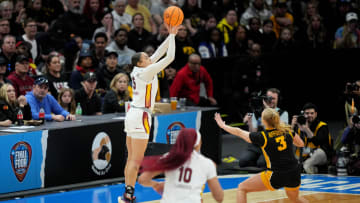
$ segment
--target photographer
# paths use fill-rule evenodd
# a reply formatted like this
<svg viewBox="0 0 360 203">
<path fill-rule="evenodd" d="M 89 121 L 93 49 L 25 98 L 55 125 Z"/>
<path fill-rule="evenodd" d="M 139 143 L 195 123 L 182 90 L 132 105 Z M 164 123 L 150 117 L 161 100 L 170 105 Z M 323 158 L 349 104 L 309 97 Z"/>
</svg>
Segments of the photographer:
<svg viewBox="0 0 360 203">
<path fill-rule="evenodd" d="M 348 82 L 345 87 L 345 93 L 344 91 L 345 99 L 345 110 L 346 122 L 348 126 L 350 125 L 352 116 L 357 114 L 359 107 L 358 105 L 360 104 L 360 80 L 355 81 L 357 82 L 352 83 Z"/>
<path fill-rule="evenodd" d="M 261 126 L 261 113 L 263 109 L 268 107 L 274 109 L 279 112 L 281 121 L 287 124 L 288 122 L 288 112 L 280 109 L 277 105 L 280 97 L 280 91 L 275 88 L 271 88 L 267 90 L 266 95 L 261 95 L 261 93 L 251 99 L 250 105 L 252 109 L 253 113 L 248 113 L 244 118 L 243 122 L 248 124 L 249 130 L 251 132 L 257 132 L 262 130 L 264 126 Z M 266 168 L 265 161 L 264 157 L 262 153 L 261 148 L 252 144 L 248 144 L 247 150 L 239 157 L 239 166 L 244 167 L 254 165 L 261 168 Z"/>
<path fill-rule="evenodd" d="M 317 107 L 311 103 L 306 103 L 303 108 L 303 115 L 293 116 L 291 126 L 294 131 L 300 135 L 305 144 L 305 148 L 297 148 L 296 153 L 297 157 L 299 157 L 301 163 L 303 163 L 303 167 L 306 173 L 313 174 L 318 172 L 317 166 L 324 165 L 328 163 L 331 159 L 333 153 L 332 144 L 332 140 L 329 131 L 328 125 L 324 122 L 320 121 L 317 117 Z"/>
</svg>

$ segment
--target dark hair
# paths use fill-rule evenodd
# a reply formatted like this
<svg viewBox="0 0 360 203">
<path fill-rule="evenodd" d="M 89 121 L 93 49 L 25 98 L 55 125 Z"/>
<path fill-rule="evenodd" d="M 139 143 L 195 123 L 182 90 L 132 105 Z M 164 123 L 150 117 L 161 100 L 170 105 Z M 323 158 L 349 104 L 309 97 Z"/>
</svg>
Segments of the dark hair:
<svg viewBox="0 0 360 203">
<path fill-rule="evenodd" d="M 170 150 L 169 153 L 163 156 L 151 156 L 145 157 L 142 163 L 142 171 L 167 171 L 175 169 L 183 164 L 190 158 L 192 153 L 194 149 L 194 145 L 196 142 L 197 137 L 197 133 L 195 129 L 186 128 L 181 129 L 177 138 L 176 142 Z"/>
<path fill-rule="evenodd" d="M 134 54 L 131 59 L 131 63 L 133 66 L 137 66 L 137 63 L 140 62 L 141 58 L 141 52 L 138 52 Z"/>
<path fill-rule="evenodd" d="M 303 109 L 304 111 L 310 109 L 314 109 L 316 113 L 317 111 L 318 113 L 318 109 L 316 105 L 312 103 L 309 102 L 307 103 L 303 106 Z"/>
<path fill-rule="evenodd" d="M 29 23 L 34 22 L 36 23 L 37 21 L 35 19 L 31 18 L 27 18 L 24 22 L 24 29 Z"/>
<path fill-rule="evenodd" d="M 263 21 L 263 26 L 270 23 L 273 25 L 273 21 L 272 21 L 268 19 Z"/>
<path fill-rule="evenodd" d="M 101 37 L 105 39 L 106 43 L 108 40 L 108 39 L 107 35 L 103 32 L 100 32 L 96 33 L 94 37 L 94 41 L 96 41 L 97 38 L 101 38 Z"/>
<path fill-rule="evenodd" d="M 114 33 L 114 37 L 116 37 L 119 32 L 122 31 L 126 32 L 127 36 L 128 35 L 128 31 L 124 28 L 121 28 L 117 29 Z"/>
<path fill-rule="evenodd" d="M 280 95 L 280 90 L 276 88 L 270 88 L 266 91 L 269 91 L 273 93 L 276 93 L 279 97 Z"/>
<path fill-rule="evenodd" d="M 86 0 L 83 10 L 83 14 L 87 19 L 91 19 L 93 14 L 97 20 L 100 21 L 101 21 L 102 17 L 102 14 L 104 9 L 104 5 L 103 2 L 105 2 L 100 0 L 98 1 L 99 3 L 99 7 L 95 14 L 92 12 L 90 6 L 90 1 L 92 0 Z"/>
<path fill-rule="evenodd" d="M 253 17 L 249 19 L 248 24 L 251 25 L 254 20 L 257 20 L 258 21 L 260 26 L 261 26 L 261 22 L 260 18 L 257 17 Z"/>
</svg>

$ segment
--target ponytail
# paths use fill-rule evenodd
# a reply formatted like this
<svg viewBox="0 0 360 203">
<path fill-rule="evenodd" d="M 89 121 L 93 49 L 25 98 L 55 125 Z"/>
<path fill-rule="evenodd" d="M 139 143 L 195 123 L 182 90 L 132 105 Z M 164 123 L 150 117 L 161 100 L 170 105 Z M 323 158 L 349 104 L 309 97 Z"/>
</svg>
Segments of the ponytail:
<svg viewBox="0 0 360 203">
<path fill-rule="evenodd" d="M 291 127 L 283 122 L 280 121 L 280 116 L 278 112 L 274 109 L 270 108 L 265 108 L 262 114 L 262 119 L 267 122 L 267 123 L 270 127 L 274 128 L 279 131 L 283 133 L 286 133 L 290 131 L 291 129 Z"/>
</svg>

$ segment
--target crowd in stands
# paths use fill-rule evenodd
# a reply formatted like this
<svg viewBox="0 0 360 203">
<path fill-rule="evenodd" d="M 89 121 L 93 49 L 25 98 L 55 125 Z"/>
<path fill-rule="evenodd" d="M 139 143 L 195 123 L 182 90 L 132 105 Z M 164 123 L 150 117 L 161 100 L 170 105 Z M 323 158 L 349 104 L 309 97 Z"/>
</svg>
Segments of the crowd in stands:
<svg viewBox="0 0 360 203">
<path fill-rule="evenodd" d="M 45 120 L 74 120 L 77 107 L 81 107 L 83 115 L 100 115 L 105 113 L 124 112 L 125 101 L 131 101 L 132 95 L 130 72 L 131 57 L 137 52 L 143 51 L 151 55 L 167 36 L 168 32 L 163 23 L 163 13 L 166 8 L 173 5 L 181 7 L 184 13 L 184 20 L 176 37 L 176 54 L 174 62 L 158 74 L 159 86 L 157 101 L 167 97 L 185 97 L 188 105 L 210 106 L 217 105 L 217 101 L 213 96 L 213 83 L 210 75 L 202 64 L 202 60 L 223 57 L 246 56 L 241 62 L 245 71 L 239 72 L 235 70 L 230 79 L 235 87 L 231 97 L 235 102 L 247 105 L 251 92 L 266 88 L 267 75 L 259 55 L 273 52 L 286 53 L 294 50 L 360 48 L 360 31 L 358 27 L 359 6 L 356 1 L 348 0 L 252 0 L 246 1 L 232 0 L 64 0 L 0 0 L 0 108 L 0 126 L 8 126 L 16 122 L 16 115 L 20 109 L 26 119 L 39 119 L 40 110 L 45 111 Z M 319 156 L 328 162 L 323 156 L 330 156 L 328 151 L 318 142 L 310 132 L 319 123 L 298 127 L 292 123 L 295 130 L 307 131 L 309 135 L 302 136 L 323 150 Z M 257 129 L 258 121 L 247 114 L 243 120 L 250 125 L 251 130 Z M 268 93 L 274 98 L 278 97 L 280 92 L 275 89 L 269 89 Z M 306 170 L 313 172 L 317 170 L 309 163 Z M 352 123 L 348 129 L 357 129 L 358 125 Z M 322 138 L 326 138 L 328 131 L 324 130 Z M 272 108 L 277 108 L 277 99 Z M 261 154 L 260 149 L 255 149 L 256 153 Z M 344 143 L 351 142 L 344 138 Z M 311 107 L 316 112 L 318 108 Z"/>
</svg>

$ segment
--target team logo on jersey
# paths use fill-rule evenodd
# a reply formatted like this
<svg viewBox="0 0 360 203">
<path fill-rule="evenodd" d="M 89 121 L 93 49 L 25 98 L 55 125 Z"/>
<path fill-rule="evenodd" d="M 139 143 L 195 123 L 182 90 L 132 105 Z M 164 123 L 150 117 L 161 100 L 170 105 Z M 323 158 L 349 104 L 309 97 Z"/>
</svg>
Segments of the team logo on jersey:
<svg viewBox="0 0 360 203">
<path fill-rule="evenodd" d="M 32 155 L 32 151 L 31 147 L 28 143 L 24 142 L 17 142 L 12 148 L 10 152 L 10 158 L 13 170 L 18 181 L 21 182 L 23 181 L 28 171 L 30 164 Z"/>
<path fill-rule="evenodd" d="M 110 170 L 111 166 L 110 160 L 111 160 L 112 151 L 112 147 L 110 137 L 104 132 L 99 132 L 95 137 L 93 141 L 92 148 L 92 158 L 93 162 L 92 169 L 94 173 L 100 176 L 104 175 Z"/>
<path fill-rule="evenodd" d="M 179 133 L 182 128 L 185 128 L 185 125 L 183 123 L 179 122 L 175 122 L 171 124 L 170 124 L 168 128 L 167 129 L 166 133 L 167 143 L 169 144 L 173 144 L 175 143 Z"/>
</svg>

